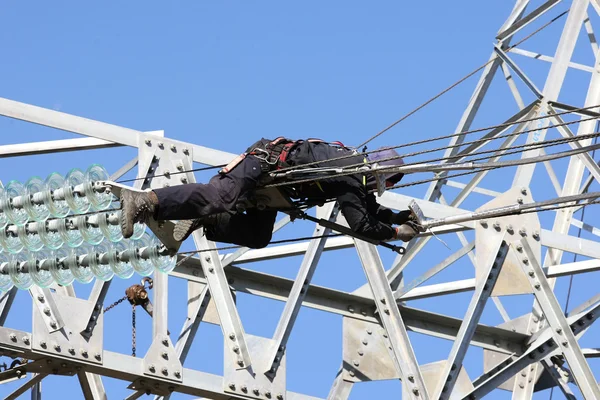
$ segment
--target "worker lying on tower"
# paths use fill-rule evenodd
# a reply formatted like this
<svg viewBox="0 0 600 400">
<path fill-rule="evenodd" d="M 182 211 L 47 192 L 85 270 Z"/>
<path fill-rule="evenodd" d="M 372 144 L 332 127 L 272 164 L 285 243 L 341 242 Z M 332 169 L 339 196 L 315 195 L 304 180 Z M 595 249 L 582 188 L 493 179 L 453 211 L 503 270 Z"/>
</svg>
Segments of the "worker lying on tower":
<svg viewBox="0 0 600 400">
<path fill-rule="evenodd" d="M 173 235 L 176 241 L 183 241 L 195 230 L 203 226 L 207 238 L 212 241 L 230 243 L 251 248 L 263 248 L 270 242 L 277 210 L 252 208 L 241 211 L 236 206 L 269 178 L 269 172 L 288 167 L 295 167 L 314 162 L 320 162 L 310 167 L 341 167 L 366 162 L 379 162 L 379 166 L 404 164 L 396 151 L 383 149 L 367 155 L 358 153 L 338 142 L 330 143 L 314 139 L 294 141 L 281 137 L 274 140 L 262 139 L 252 145 L 239 157 L 227 167 L 223 169 L 206 184 L 195 183 L 162 188 L 147 192 L 138 192 L 127 190 L 121 191 L 121 228 L 125 239 L 132 235 L 134 222 L 144 222 L 151 218 L 158 220 L 178 220 Z M 375 176 L 356 175 L 336 176 L 312 182 L 281 187 L 282 193 L 291 198 L 305 199 L 314 204 L 332 199 L 336 200 L 350 228 L 357 233 L 374 240 L 383 240 L 399 239 L 407 243 L 419 232 L 412 220 L 410 210 L 397 213 L 378 204 L 372 190 L 375 186 Z M 396 184 L 404 174 L 391 174 L 385 177 L 387 186 Z"/>
</svg>

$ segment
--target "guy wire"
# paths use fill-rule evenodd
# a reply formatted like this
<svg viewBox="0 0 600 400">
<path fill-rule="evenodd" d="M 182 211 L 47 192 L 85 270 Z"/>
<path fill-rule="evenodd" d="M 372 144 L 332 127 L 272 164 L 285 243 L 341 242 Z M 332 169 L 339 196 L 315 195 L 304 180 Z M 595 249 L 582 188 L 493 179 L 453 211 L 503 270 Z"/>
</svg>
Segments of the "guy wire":
<svg viewBox="0 0 600 400">
<path fill-rule="evenodd" d="M 414 114 L 440 97 L 471 77 L 491 63 L 495 61 L 499 57 L 496 55 L 491 59 L 462 78 L 439 93 L 417 107 L 376 134 L 371 137 L 366 141 L 357 146 L 357 148 L 362 147 Z M 517 46 L 521 44 L 553 23 L 569 12 L 569 10 L 566 10 L 552 19 L 530 34 L 506 49 L 507 53 Z"/>
</svg>

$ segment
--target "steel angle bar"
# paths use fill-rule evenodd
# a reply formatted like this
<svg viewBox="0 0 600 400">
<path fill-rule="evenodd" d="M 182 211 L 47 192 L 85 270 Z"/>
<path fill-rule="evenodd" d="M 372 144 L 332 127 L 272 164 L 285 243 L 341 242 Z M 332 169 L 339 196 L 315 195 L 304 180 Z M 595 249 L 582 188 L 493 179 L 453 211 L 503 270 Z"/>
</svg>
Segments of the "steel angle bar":
<svg viewBox="0 0 600 400">
<path fill-rule="evenodd" d="M 600 356 L 600 349 L 596 348 L 583 348 L 582 351 L 586 358 L 599 358 Z"/>
<path fill-rule="evenodd" d="M 138 157 L 136 156 L 120 168 L 110 176 L 109 180 L 114 181 L 118 180 L 120 178 L 136 166 L 138 165 Z"/>
<path fill-rule="evenodd" d="M 590 308 L 594 308 L 596 307 L 600 297 L 600 294 L 599 294 L 590 298 L 576 307 L 572 312 L 568 314 L 568 319 L 569 324 L 572 319 L 580 319 L 582 316 L 587 314 Z M 549 329 L 547 325 L 545 325 L 537 331 L 530 335 L 528 339 L 526 340 L 525 345 L 529 345 L 536 341 L 544 332 Z M 579 339 L 587 330 L 591 326 L 591 322 L 583 329 L 579 330 L 576 336 Z M 551 354 L 559 356 L 563 353 L 558 350 Z M 585 325 L 580 322 L 579 321 L 580 326 Z M 541 309 L 539 312 L 542 313 Z"/>
<path fill-rule="evenodd" d="M 476 174 L 473 177 L 461 192 L 452 200 L 451 205 L 453 207 L 459 207 L 462 203 L 473 190 L 483 179 L 487 175 L 489 171 L 481 171 Z M 498 149 L 489 160 L 489 162 L 494 162 L 498 160 L 502 157 L 504 152 L 506 148 L 511 146 L 517 139 L 517 136 L 508 136 Z M 516 130 L 520 130 L 524 123 L 518 126 Z"/>
<path fill-rule="evenodd" d="M 200 258 L 202 269 L 209 286 L 211 296 L 215 304 L 225 339 L 225 343 L 230 343 L 232 353 L 234 348 L 238 349 L 233 358 L 238 358 L 237 365 L 241 368 L 249 368 L 252 364 L 241 320 L 237 311 L 219 255 L 215 248 L 214 243 L 208 241 L 206 237 L 200 230 L 196 230 L 193 234 L 194 241 L 198 250 L 211 250 L 202 254 Z"/>
<path fill-rule="evenodd" d="M 274 333 L 272 346 L 269 350 L 269 355 L 270 365 L 265 365 L 265 371 L 269 374 L 275 374 L 278 368 L 286 347 L 289 336 L 291 332 L 305 296 L 319 261 L 328 237 L 319 237 L 321 238 L 311 240 L 302 262 L 287 300 L 286 304 Z M 322 208 L 317 210 L 317 214 L 321 213 L 330 222 L 335 222 L 339 211 L 338 203 L 330 202 Z M 327 227 L 323 227 L 317 224 L 314 231 L 313 236 L 328 236 L 331 232 L 331 228 Z"/>
<path fill-rule="evenodd" d="M 515 54 L 524 56 L 530 58 L 543 61 L 552 63 L 555 59 L 553 57 L 518 48 L 513 48 L 510 52 L 511 54 Z M 574 62 L 569 62 L 569 68 L 580 70 L 587 72 L 594 72 L 594 68 L 586 65 Z"/>
<path fill-rule="evenodd" d="M 89 338 L 91 336 L 99 316 L 103 309 L 104 301 L 112 280 L 106 281 L 102 281 L 99 279 L 97 279 L 93 287 L 89 297 L 89 301 L 95 304 L 88 318 L 88 322 L 85 329 L 81 332 L 82 336 Z"/>
<path fill-rule="evenodd" d="M 18 119 L 37 124 L 88 136 L 92 136 L 112 142 L 130 146 L 137 147 L 137 137 L 141 132 L 135 130 L 75 116 L 61 112 L 18 102 L 3 98 L 0 98 L 0 114 L 12 118 Z"/>
<path fill-rule="evenodd" d="M 474 278 L 444 283 L 422 286 L 417 287 L 401 295 L 397 300 L 406 301 L 439 296 L 463 292 L 474 290 L 476 285 Z"/>
<path fill-rule="evenodd" d="M 544 368 L 549 374 L 552 379 L 562 392 L 566 399 L 571 400 L 576 400 L 576 396 L 567 384 L 569 383 L 562 379 L 561 375 L 560 375 L 558 367 L 552 362 L 547 359 L 545 359 L 540 362 Z"/>
<path fill-rule="evenodd" d="M 0 326 L 4 325 L 9 312 L 12 305 L 15 297 L 18 291 L 17 287 L 12 287 L 9 291 L 2 294 L 2 297 L 0 297 Z"/>
<path fill-rule="evenodd" d="M 568 104 L 555 101 L 549 101 L 548 104 L 555 110 L 567 111 L 573 114 L 582 116 L 600 118 L 600 113 L 596 111 L 591 110 L 593 109 L 584 107 L 585 108 L 578 107 Z M 594 106 L 591 103 L 590 106 Z"/>
<path fill-rule="evenodd" d="M 522 120 L 527 120 L 535 116 L 537 112 L 540 102 L 536 100 L 519 111 L 501 124 L 502 126 L 495 128 L 484 135 L 475 143 L 469 144 L 461 150 L 457 152 L 456 156 L 451 159 L 455 162 L 458 162 L 485 146 L 488 142 L 503 134 L 503 133 L 517 125 L 514 130 L 515 133 L 523 131 L 524 129 L 530 122 L 518 122 Z M 502 150 L 509 146 L 518 139 L 518 135 L 513 135 L 506 138 L 513 138 L 509 143 L 499 147 L 498 150 Z M 495 152 L 490 157 L 502 155 L 502 151 Z M 449 160 L 445 160 L 444 162 L 449 162 Z"/>
<path fill-rule="evenodd" d="M 375 303 L 384 328 L 388 334 L 397 370 L 402 379 L 403 384 L 413 399 L 429 399 L 428 393 L 403 320 L 388 281 L 379 255 L 375 246 L 359 240 L 355 240 L 355 245 L 362 265 L 373 293 Z"/>
<path fill-rule="evenodd" d="M 163 273 L 156 273 L 153 278 L 154 308 L 152 322 L 153 320 L 153 334 L 154 340 L 159 340 L 159 338 L 167 337 L 168 327 L 167 329 L 168 321 L 168 275 Z"/>
<path fill-rule="evenodd" d="M 38 383 L 48 375 L 49 374 L 37 374 L 31 379 L 30 379 L 26 382 L 20 387 L 6 397 L 5 396 L 5 400 L 15 400 L 24 393 Z"/>
<path fill-rule="evenodd" d="M 469 395 L 465 396 L 466 399 L 474 398 L 478 399 L 482 398 L 510 378 L 526 367 L 545 358 L 558 348 L 557 342 L 553 338 L 553 331 L 550 329 L 545 329 L 529 347 L 524 352 L 519 355 L 515 354 L 500 363 L 473 381 L 475 388 Z M 575 336 L 587 328 L 591 324 L 600 316 L 600 302 L 594 308 L 575 317 L 568 317 L 569 328 Z"/>
<path fill-rule="evenodd" d="M 546 102 L 557 100 L 565 78 L 583 21 L 586 16 L 589 0 L 574 0 L 571 6 L 558 44 L 553 63 L 551 64 L 542 93 Z M 518 167 L 513 182 L 513 186 L 528 186 L 532 178 L 535 168 L 535 164 L 531 164 Z M 544 140 L 547 130 L 547 121 L 540 124 L 541 130 L 528 135 L 527 143 L 533 143 Z M 536 157 L 539 153 L 536 149 L 524 152 L 521 158 Z M 543 107 L 543 112 L 547 112 L 547 107 Z M 593 104 L 585 104 L 588 106 Z"/>
<path fill-rule="evenodd" d="M 589 308 L 595 305 L 599 302 L 600 302 L 600 293 L 594 296 L 586 301 L 582 303 L 569 312 L 568 315 L 569 317 L 577 315 L 585 311 Z"/>
<path fill-rule="evenodd" d="M 187 317 L 183 325 L 182 329 L 175 346 L 175 352 L 182 366 L 186 359 L 200 324 L 203 318 L 209 303 L 210 297 L 208 285 L 192 281 L 188 281 L 188 286 Z M 171 396 L 168 394 L 163 396 L 155 396 L 155 400 L 168 400 Z M 145 390 L 139 390 L 134 394 L 145 395 Z"/>
<path fill-rule="evenodd" d="M 576 237 L 543 229 L 540 235 L 542 245 L 557 250 L 566 251 L 570 253 L 584 255 L 593 258 L 600 259 L 600 243 L 591 240 L 578 238 Z"/>
<path fill-rule="evenodd" d="M 583 230 L 588 232 L 596 236 L 600 236 L 600 229 L 588 224 L 583 222 L 583 221 L 573 218 L 571 220 L 571 225 L 572 225 Z"/>
<path fill-rule="evenodd" d="M 175 346 L 175 350 L 182 364 L 185 362 L 195 336 L 206 311 L 210 300 L 210 295 L 208 286 L 192 281 L 188 281 L 188 307 L 187 316 Z"/>
<path fill-rule="evenodd" d="M 42 396 L 42 383 L 43 382 L 39 381 L 31 388 L 31 400 L 41 400 Z"/>
<path fill-rule="evenodd" d="M 408 264 L 425 246 L 431 238 L 431 236 L 422 236 L 410 241 L 404 255 L 397 257 L 392 266 L 386 273 L 389 281 L 393 289 L 396 289 L 398 285 L 397 279 Z M 431 216 L 435 215 L 442 216 L 456 215 L 466 211 L 458 208 L 464 198 L 454 200 L 450 207 L 437 203 L 431 201 L 419 200 L 419 205 L 423 204 L 422 208 L 426 216 Z M 396 209 L 406 209 L 410 203 L 414 198 L 396 193 L 392 193 L 386 192 L 379 200 L 384 206 Z M 368 284 L 365 284 L 352 293 L 366 296 L 370 296 Z M 461 193 L 470 192 L 477 183 L 470 184 L 474 182 L 473 179 L 466 188 L 461 191 Z"/>
<path fill-rule="evenodd" d="M 379 323 L 372 313 L 373 303 L 372 297 L 361 296 L 311 284 L 308 290 L 302 306 L 372 322 Z M 237 291 L 280 301 L 285 301 L 295 281 L 280 277 L 230 266 L 227 271 L 228 276 L 232 281 L 231 286 Z M 407 328 L 412 331 L 444 339 L 453 340 L 456 336 L 462 320 L 414 308 L 402 306 L 401 310 Z M 479 325 L 476 330 L 472 345 L 507 353 L 511 353 L 517 351 L 528 336 L 505 329 L 483 325 Z M 206 283 L 205 278 L 197 276 L 201 261 L 195 258 L 191 258 L 176 269 L 179 277 L 199 282 Z"/>
<path fill-rule="evenodd" d="M 509 247 L 505 241 L 506 233 L 502 237 L 498 237 L 494 244 L 488 243 L 487 254 L 496 254 L 484 264 L 480 259 L 479 266 L 482 270 L 480 282 L 477 282 L 474 294 L 472 298 L 444 368 L 437 388 L 435 392 L 435 399 L 445 400 L 450 398 L 465 356 L 478 323 L 486 303 L 492 292 L 507 254 Z"/>
<path fill-rule="evenodd" d="M 105 400 L 107 399 L 100 376 L 92 373 L 81 371 L 76 374 L 80 383 L 85 400 Z"/>
<path fill-rule="evenodd" d="M 558 98 L 567 70 L 584 18 L 586 17 L 589 0 L 574 0 L 571 6 L 558 44 L 554 62 L 551 67 L 544 87 L 543 92 L 547 100 L 554 101 Z"/>
<path fill-rule="evenodd" d="M 507 63 L 502 63 L 501 68 L 507 84 L 519 108 L 522 109 L 525 107 L 522 97 L 517 87 L 510 71 L 506 64 Z"/>
<path fill-rule="evenodd" d="M 76 116 L 61 112 L 31 105 L 7 99 L 0 97 L 0 115 L 58 129 L 104 140 L 117 144 L 138 147 L 138 136 L 147 134 L 143 132 L 106 123 Z M 194 161 L 210 165 L 217 165 L 229 162 L 237 155 L 192 144 L 186 143 L 194 152 Z"/>
<path fill-rule="evenodd" d="M 552 184 L 557 196 L 560 196 L 562 192 L 562 188 L 559 182 L 552 166 L 550 162 L 548 161 L 544 161 L 543 164 L 545 168 L 549 178 Z M 544 156 L 545 155 L 547 154 L 544 149 L 540 149 L 540 155 Z"/>
<path fill-rule="evenodd" d="M 492 190 L 479 187 L 475 186 L 472 191 L 472 192 L 481 194 L 492 197 L 496 197 L 500 195 L 501 193 L 497 191 Z M 467 186 L 466 184 L 456 181 L 449 180 L 445 182 L 447 186 L 463 189 Z"/>
<path fill-rule="evenodd" d="M 343 365 L 338 372 L 330 390 L 327 400 L 346 400 L 349 398 L 354 382 L 345 381 L 343 378 Z"/>
<path fill-rule="evenodd" d="M 393 289 L 397 288 L 398 282 L 398 277 L 400 277 L 404 269 L 408 264 L 425 246 L 432 236 L 420 237 L 415 241 L 411 241 L 408 246 L 405 254 L 396 258 L 392 267 L 387 273 Z M 452 215 L 460 214 L 461 210 L 457 209 L 472 191 L 475 186 L 486 176 L 489 171 L 483 171 L 476 174 L 459 194 L 455 197 L 450 206 L 445 209 L 441 212 L 434 210 L 437 214 Z M 508 147 L 516 140 L 516 136 L 512 136 L 507 138 L 500 148 L 501 149 Z M 357 294 L 364 294 L 368 288 L 366 284 L 353 292 Z M 502 151 L 500 150 L 494 154 L 494 156 L 490 161 L 498 160 Z M 426 209 L 425 211 L 427 215 L 431 215 Z M 444 206 L 437 203 L 431 203 L 440 206 Z M 449 212 L 449 210 L 454 210 L 454 212 Z M 408 206 L 408 203 L 403 206 Z"/>
<path fill-rule="evenodd" d="M 534 288 L 534 294 L 544 314 L 553 333 L 554 340 L 560 345 L 560 349 L 564 355 L 576 382 L 582 393 L 586 399 L 600 399 L 600 390 L 593 373 L 583 354 L 571 327 L 567 321 L 537 258 L 526 239 L 522 239 L 520 242 L 526 257 L 521 260 L 521 266 L 523 270 L 527 275 L 532 287 Z"/>
<path fill-rule="evenodd" d="M 469 130 L 473 121 L 477 114 L 480 106 L 490 86 L 494 76 L 498 68 L 503 62 L 492 52 L 475 88 L 467 106 L 455 130 L 455 134 Z M 506 29 L 515 23 L 522 15 L 529 0 L 524 0 L 516 3 L 511 13 L 503 25 L 501 31 Z M 445 181 L 441 180 L 436 182 L 432 182 L 428 188 L 426 193 L 424 199 L 431 201 L 435 201 L 438 197 Z M 460 135 L 452 138 L 449 143 L 449 146 L 459 145 L 464 142 L 465 135 Z M 458 153 L 459 147 L 449 147 L 444 154 L 444 158 L 447 158 Z M 507 38 L 504 45 L 508 46 L 511 38 Z M 438 176 L 441 178 L 445 177 L 448 173 L 442 173 Z"/>
<path fill-rule="evenodd" d="M 508 56 L 498 45 L 494 45 L 494 50 L 500 59 L 512 69 L 515 73 L 532 92 L 535 96 L 541 99 L 543 96 L 541 92 L 529 78 Z"/>
<path fill-rule="evenodd" d="M 507 29 L 512 25 L 516 23 L 522 16 L 526 8 L 530 1 L 528 0 L 517 0 L 509 16 L 498 31 L 497 34 L 498 35 Z"/>
<path fill-rule="evenodd" d="M 500 32 L 495 38 L 499 41 L 504 41 L 505 39 L 510 37 L 525 27 L 559 3 L 562 0 L 549 0 L 534 10 L 505 29 Z"/>
<path fill-rule="evenodd" d="M 501 60 L 493 52 L 489 61 L 482 73 L 472 96 L 467 107 L 464 112 L 454 133 L 459 133 L 469 130 L 472 123 L 479 109 L 481 103 L 490 85 L 497 70 L 501 63 Z M 449 143 L 449 147 L 444 153 L 443 157 L 446 159 L 458 153 L 459 147 L 451 147 L 459 144 L 464 143 L 465 135 L 453 136 Z M 444 181 L 441 180 L 436 182 L 432 182 L 429 187 L 424 198 L 429 201 L 436 201 Z M 447 173 L 440 173 L 440 178 L 446 177 Z"/>
<path fill-rule="evenodd" d="M 431 278 L 441 271 L 443 270 L 457 261 L 474 249 L 475 245 L 475 241 L 472 241 L 427 271 L 402 288 L 395 291 L 393 296 L 397 299 L 399 299 L 404 295 Z"/>
<path fill-rule="evenodd" d="M 33 302 L 40 313 L 49 332 L 53 332 L 61 329 L 65 326 L 64 323 L 52 294 L 48 288 L 41 288 L 37 286 L 32 286 L 29 291 L 33 299 Z"/>
<path fill-rule="evenodd" d="M 248 396 L 241 393 L 237 394 L 225 393 L 223 389 L 224 385 L 224 380 L 222 376 L 212 374 L 191 369 L 183 369 L 182 374 L 183 378 L 182 383 L 172 386 L 174 392 L 204 397 L 209 399 L 218 400 L 238 400 L 248 399 Z M 143 373 L 143 359 L 131 356 L 105 350 L 104 353 L 104 360 L 102 364 L 84 366 L 88 372 L 130 382 L 142 379 L 148 379 Z M 316 398 L 288 391 L 284 397 L 289 400 L 316 400 Z M 157 385 L 165 390 L 173 383 L 159 377 L 152 380 L 153 384 L 152 389 Z"/>
<path fill-rule="evenodd" d="M 498 297 L 493 296 L 492 300 L 494 304 L 504 321 L 506 322 L 510 320 L 510 316 L 509 315 L 501 301 Z M 465 235 L 461 232 L 457 232 L 457 236 L 458 236 L 461 243 L 464 247 L 469 243 Z M 475 256 L 472 252 L 467 252 L 468 256 L 473 266 L 473 267 L 477 269 L 477 264 Z M 445 199 L 443 195 L 440 195 L 440 203 L 447 204 Z"/>
<path fill-rule="evenodd" d="M 35 155 L 75 151 L 97 149 L 123 146 L 121 144 L 101 139 L 93 138 L 76 138 L 74 139 L 69 139 L 37 142 L 5 145 L 0 146 L 0 158 L 4 158 Z"/>
<path fill-rule="evenodd" d="M 579 194 L 582 194 L 588 191 L 591 185 L 595 180 L 595 178 L 590 174 L 589 174 L 583 183 L 578 191 Z"/>
<path fill-rule="evenodd" d="M 96 396 L 92 399 L 106 399 L 106 394 L 101 377 L 101 376 L 89 373 L 78 374 L 78 378 L 82 386 L 82 390 L 87 390 L 87 388 Z M 56 293 L 66 296 L 76 297 L 76 294 L 73 285 L 66 286 L 58 285 L 56 287 Z M 52 292 L 48 291 L 48 289 L 44 289 L 44 296 L 51 299 L 54 303 L 54 298 Z M 94 291 L 91 292 L 90 297 L 94 297 Z M 37 299 L 41 304 L 39 293 Z M 91 336 L 87 336 L 88 341 Z M 102 310 L 102 306 L 101 304 L 100 310 Z M 82 336 L 86 337 L 83 333 Z M 100 293 L 98 290 L 96 293 Z M 36 299 L 33 300 L 35 303 Z"/>
<path fill-rule="evenodd" d="M 145 395 L 145 391 L 142 391 L 140 390 L 133 393 L 124 399 L 127 400 L 134 400 L 139 398 Z"/>
<path fill-rule="evenodd" d="M 590 154 L 586 152 L 577 154 L 577 156 L 581 161 L 587 168 L 590 173 L 596 180 L 600 182 L 600 168 Z M 575 138 L 575 136 L 570 130 L 567 126 L 560 126 L 556 128 L 562 136 L 566 138 Z M 573 149 L 582 149 L 583 147 L 579 142 L 575 141 L 568 142 L 569 146 Z M 555 121 L 563 121 L 559 116 L 555 116 L 552 118 L 557 120 Z M 581 135 L 581 140 L 586 140 L 585 135 Z"/>
<path fill-rule="evenodd" d="M 588 260 L 576 262 L 557 265 L 551 265 L 544 268 L 545 273 L 548 278 L 556 278 L 562 276 L 566 276 L 597 271 L 600 270 L 600 260 L 592 259 L 593 260 Z"/>
</svg>

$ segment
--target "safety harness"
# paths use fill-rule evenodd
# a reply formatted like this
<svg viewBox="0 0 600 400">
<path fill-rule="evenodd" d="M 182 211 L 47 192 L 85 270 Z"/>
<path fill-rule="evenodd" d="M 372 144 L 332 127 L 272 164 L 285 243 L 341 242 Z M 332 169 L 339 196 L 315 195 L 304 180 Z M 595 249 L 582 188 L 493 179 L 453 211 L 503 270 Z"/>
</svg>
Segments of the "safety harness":
<svg viewBox="0 0 600 400">
<path fill-rule="evenodd" d="M 292 166 L 287 161 L 290 154 L 294 149 L 306 140 L 292 140 L 286 137 L 280 136 L 265 145 L 265 148 L 256 147 L 247 153 L 243 153 L 230 162 L 230 163 L 219 171 L 220 174 L 227 174 L 234 168 L 248 155 L 253 155 L 261 160 L 261 166 L 264 172 L 268 172 Z M 306 142 L 315 143 L 323 143 L 347 149 L 347 147 L 340 141 L 329 142 L 316 138 L 309 138 Z"/>
<path fill-rule="evenodd" d="M 305 140 L 293 140 L 283 137 L 278 137 L 266 145 L 266 150 L 269 154 L 269 163 L 275 166 L 276 170 L 289 167 L 291 166 L 287 161 L 290 154 L 296 147 L 305 142 Z M 316 138 L 311 138 L 306 140 L 306 142 L 313 143 L 324 143 L 330 145 L 338 146 L 343 148 L 347 148 L 341 141 L 329 142 Z"/>
</svg>

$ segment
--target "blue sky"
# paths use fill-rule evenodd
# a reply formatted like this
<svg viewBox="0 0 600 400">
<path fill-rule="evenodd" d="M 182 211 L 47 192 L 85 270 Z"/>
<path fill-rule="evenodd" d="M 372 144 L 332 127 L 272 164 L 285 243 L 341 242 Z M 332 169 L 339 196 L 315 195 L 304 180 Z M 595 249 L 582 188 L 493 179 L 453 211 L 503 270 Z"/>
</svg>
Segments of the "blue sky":
<svg viewBox="0 0 600 400">
<path fill-rule="evenodd" d="M 0 96 L 143 131 L 165 130 L 166 136 L 238 154 L 259 137 L 318 137 L 355 146 L 489 59 L 496 32 L 510 12 L 513 2 L 467 0 L 459 2 L 338 1 L 322 2 L 165 2 L 159 1 L 91 2 L 60 1 L 46 2 L 5 2 L 0 12 L 0 42 L 3 58 L 0 68 Z M 307 309 L 301 312 L 288 346 L 288 389 L 325 398 L 341 361 L 341 317 Z M 370 144 L 370 149 L 451 133 L 455 128 L 477 80 L 470 80 Z M 1 181 L 22 180 L 37 174 L 43 178 L 55 171 L 65 175 L 73 167 L 85 169 L 92 163 L 101 163 L 112 173 L 136 154 L 132 148 L 105 150 L 0 160 Z M 324 254 L 313 282 L 350 291 L 366 282 L 353 249 Z M 247 332 L 271 337 L 284 304 L 240 294 L 238 307 Z M 221 328 L 203 323 L 186 364 L 212 373 L 222 373 Z M 494 83 L 474 127 L 501 123 L 518 109 L 501 78 Z M 0 118 L 3 144 L 74 137 L 68 133 Z M 129 308 L 123 304 L 106 316 L 105 347 L 110 350 L 129 353 Z M 446 358 L 452 343 L 412 334 L 419 362 L 426 363 Z M 185 315 L 185 284 L 172 278 L 169 322 L 170 332 L 178 332 Z M 350 399 L 384 398 L 396 394 L 401 386 L 398 380 L 355 385 Z M 414 302 L 415 306 L 461 318 L 470 298 L 470 293 L 453 296 L 451 306 L 445 299 Z M 70 399 L 81 396 L 76 378 L 49 377 L 43 384 L 46 399 L 68 394 Z M 576 71 L 567 75 L 569 89 L 560 94 L 563 101 L 582 105 L 589 74 Z M 407 273 L 410 280 L 451 253 L 433 240 L 427 253 Z M 30 330 L 28 293 L 20 293 L 6 325 Z M 295 257 L 282 261 L 268 261 L 250 268 L 293 278 L 302 258 Z M 564 19 L 524 45 L 550 54 L 556 44 Z M 548 65 L 514 56 L 542 89 Z M 466 258 L 432 282 L 473 277 L 473 269 Z M 142 356 L 150 342 L 151 321 L 138 312 L 138 354 Z M 499 172 L 481 186 L 502 192 L 510 187 L 512 172 Z M 481 373 L 481 350 L 473 349 L 465 361 L 472 380 Z M 514 318 L 530 310 L 531 298 L 524 296 L 508 299 Z M 596 292 L 580 276 L 572 301 L 574 306 Z M 554 197 L 548 178 L 535 179 L 534 198 L 543 199 Z M 111 399 L 129 395 L 124 381 L 104 380 Z M 278 239 L 311 233 L 312 226 L 299 222 L 281 232 Z M 115 279 L 106 301 L 115 301 L 138 276 L 126 281 Z M 588 45 L 574 55 L 575 60 L 589 65 L 594 61 Z M 484 314 L 484 323 L 497 324 L 503 321 L 491 305 Z M 402 191 L 422 198 L 427 187 L 422 185 Z M 490 198 L 476 196 L 463 207 L 476 208 Z M 563 303 L 568 283 L 560 279 L 557 290 Z M 88 296 L 91 285 L 75 285 L 79 296 Z M 0 385 L 0 396 L 13 391 L 17 384 Z M 502 400 L 511 396 L 506 392 L 494 392 L 489 398 Z M 383 261 L 389 266 L 394 256 L 382 250 Z M 454 251 L 461 246 L 454 236 L 447 239 Z M 563 177 L 567 164 L 559 162 L 554 165 Z M 551 15 L 557 14 L 567 7 L 561 3 Z M 544 216 L 547 227 L 554 216 Z M 211 175 L 197 174 L 199 181 Z M 534 398 L 547 398 L 547 391 Z"/>
</svg>

